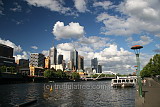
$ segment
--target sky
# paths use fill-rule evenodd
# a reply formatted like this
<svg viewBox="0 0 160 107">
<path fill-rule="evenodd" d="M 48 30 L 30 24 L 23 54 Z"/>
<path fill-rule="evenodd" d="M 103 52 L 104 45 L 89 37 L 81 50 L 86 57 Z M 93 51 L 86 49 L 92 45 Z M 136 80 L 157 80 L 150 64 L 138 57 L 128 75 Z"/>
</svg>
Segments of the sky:
<svg viewBox="0 0 160 107">
<path fill-rule="evenodd" d="M 58 50 L 58 54 L 62 54 L 67 63 L 69 59 L 70 51 L 74 49 L 78 51 L 79 55 L 84 56 L 85 63 L 85 67 L 91 67 L 91 58 L 98 58 L 98 62 L 103 66 L 103 71 L 110 71 L 123 74 L 127 74 L 135 72 L 136 61 L 134 52 L 130 48 L 134 45 L 141 45 L 144 47 L 141 51 L 140 60 L 141 58 L 141 68 L 145 66 L 148 62 L 155 54 L 160 53 L 160 5 L 160 0 L 92 0 L 0 0 L 0 43 L 10 46 L 14 48 L 14 55 L 15 59 L 28 59 L 31 52 L 32 53 L 43 53 L 46 57 L 50 48 L 54 45 Z"/>
</svg>

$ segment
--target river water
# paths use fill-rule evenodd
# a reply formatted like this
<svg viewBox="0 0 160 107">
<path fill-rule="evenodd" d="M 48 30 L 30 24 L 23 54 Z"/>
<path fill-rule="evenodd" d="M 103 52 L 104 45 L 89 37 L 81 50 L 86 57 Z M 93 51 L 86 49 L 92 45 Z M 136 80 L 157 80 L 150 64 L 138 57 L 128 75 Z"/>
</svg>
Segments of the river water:
<svg viewBox="0 0 160 107">
<path fill-rule="evenodd" d="M 3 107 L 8 107 L 20 104 L 26 102 L 34 100 L 32 99 L 37 99 L 37 103 L 36 103 L 30 106 L 37 107 L 134 107 L 135 105 L 135 88 L 115 88 L 111 87 L 111 81 L 85 81 L 83 82 L 66 82 L 46 83 L 30 83 L 16 84 L 12 84 L 0 85 L 0 106 Z"/>
</svg>

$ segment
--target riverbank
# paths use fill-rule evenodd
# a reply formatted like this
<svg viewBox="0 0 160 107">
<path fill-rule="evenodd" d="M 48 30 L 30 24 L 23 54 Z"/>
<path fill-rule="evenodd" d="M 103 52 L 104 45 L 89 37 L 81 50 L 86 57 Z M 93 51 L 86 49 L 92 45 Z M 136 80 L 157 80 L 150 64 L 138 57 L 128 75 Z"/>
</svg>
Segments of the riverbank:
<svg viewBox="0 0 160 107">
<path fill-rule="evenodd" d="M 109 77 L 94 79 L 89 78 L 83 79 L 85 78 L 80 79 L 76 79 L 62 78 L 46 78 L 42 76 L 41 77 L 29 76 L 24 76 L 20 74 L 15 74 L 1 73 L 0 78 L 0 84 L 10 84 L 25 83 L 41 83 L 56 82 L 70 82 L 85 81 L 101 81 L 114 79 L 116 77 Z"/>
<path fill-rule="evenodd" d="M 159 97 L 160 99 L 160 94 L 159 92 L 160 88 L 160 84 L 153 79 L 151 78 L 145 78 L 146 80 L 146 84 L 142 86 L 142 89 L 143 97 L 139 97 L 138 92 L 137 90 L 136 93 L 136 98 L 135 103 L 136 107 L 159 107 L 160 102 Z M 138 85 L 136 89 L 138 90 Z"/>
<path fill-rule="evenodd" d="M 39 77 L 29 76 L 25 76 L 18 74 L 13 74 L 1 73 L 0 78 L 0 84 L 11 84 L 26 83 L 47 83 L 51 81 L 54 82 L 52 81 L 57 82 L 69 82 L 78 81 L 82 81 L 80 80 L 71 80 L 67 78 L 49 78 Z"/>
</svg>

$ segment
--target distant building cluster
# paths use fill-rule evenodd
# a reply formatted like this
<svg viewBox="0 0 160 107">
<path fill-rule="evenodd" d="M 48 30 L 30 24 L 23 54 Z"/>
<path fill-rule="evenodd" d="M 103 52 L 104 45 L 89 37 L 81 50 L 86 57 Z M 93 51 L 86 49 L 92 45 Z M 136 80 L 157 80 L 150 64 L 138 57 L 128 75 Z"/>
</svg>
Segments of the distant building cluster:
<svg viewBox="0 0 160 107">
<path fill-rule="evenodd" d="M 20 73 L 24 75 L 35 76 L 43 76 L 44 70 L 47 69 L 53 69 L 57 70 L 60 69 L 65 72 L 77 72 L 81 75 L 83 75 L 88 72 L 89 74 L 96 73 L 102 73 L 102 65 L 98 64 L 98 60 L 97 58 L 91 59 L 91 67 L 89 68 L 84 69 L 84 57 L 78 54 L 78 51 L 74 50 L 70 51 L 70 58 L 68 62 L 67 63 L 64 59 L 64 56 L 61 54 L 58 55 L 57 48 L 53 46 L 53 47 L 50 48 L 49 52 L 49 56 L 45 57 L 42 53 L 31 53 L 30 55 L 30 59 L 19 59 L 15 61 L 15 59 L 13 56 L 13 48 L 10 47 L 2 44 L 0 44 L 0 66 L 4 66 L 8 67 L 11 66 L 16 67 L 16 70 Z"/>
</svg>

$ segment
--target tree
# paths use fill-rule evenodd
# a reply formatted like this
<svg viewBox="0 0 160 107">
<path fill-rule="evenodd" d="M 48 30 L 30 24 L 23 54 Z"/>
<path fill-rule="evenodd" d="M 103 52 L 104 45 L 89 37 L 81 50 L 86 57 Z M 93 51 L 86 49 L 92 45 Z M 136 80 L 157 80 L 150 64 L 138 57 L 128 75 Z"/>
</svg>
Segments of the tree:
<svg viewBox="0 0 160 107">
<path fill-rule="evenodd" d="M 44 77 L 51 78 L 52 78 L 56 76 L 53 70 L 48 69 L 44 71 Z"/>
<path fill-rule="evenodd" d="M 142 70 L 140 73 L 141 77 L 148 77 L 158 75 L 160 75 L 160 54 L 156 54 L 155 56 L 154 54 L 154 57 L 150 59 L 150 60 Z"/>
<path fill-rule="evenodd" d="M 65 72 L 64 72 L 60 69 L 58 69 L 56 73 L 56 76 L 59 78 L 66 78 L 67 77 Z"/>
<path fill-rule="evenodd" d="M 0 69 L 1 74 L 2 72 L 6 72 L 6 66 L 1 66 Z"/>
<path fill-rule="evenodd" d="M 80 77 L 80 75 L 76 72 L 74 72 L 71 74 L 71 78 L 74 80 L 81 78 Z"/>
</svg>

